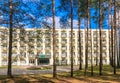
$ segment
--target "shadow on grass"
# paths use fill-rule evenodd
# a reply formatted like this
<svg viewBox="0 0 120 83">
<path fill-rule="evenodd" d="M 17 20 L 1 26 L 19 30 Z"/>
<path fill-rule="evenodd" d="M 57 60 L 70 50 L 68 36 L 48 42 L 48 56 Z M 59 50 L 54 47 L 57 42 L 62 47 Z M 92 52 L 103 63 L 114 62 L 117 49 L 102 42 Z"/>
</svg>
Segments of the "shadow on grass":
<svg viewBox="0 0 120 83">
<path fill-rule="evenodd" d="M 51 79 L 47 79 L 43 77 L 34 75 L 25 75 L 21 76 L 14 76 L 13 78 L 9 78 L 9 79 L 4 77 L 4 78 L 0 80 L 0 83 L 54 83 Z"/>
<path fill-rule="evenodd" d="M 117 75 L 114 75 L 113 72 L 113 68 L 110 66 L 103 66 L 103 69 L 101 77 L 99 74 L 99 67 L 98 66 L 96 67 L 95 65 L 94 69 L 94 73 L 92 77 L 91 75 L 91 71 L 90 70 L 92 69 L 88 68 L 87 71 L 86 77 L 84 74 L 84 70 L 80 70 L 74 71 L 74 79 L 81 80 L 79 81 L 84 81 L 90 83 L 88 82 L 95 83 L 101 83 L 102 82 L 103 83 L 104 81 L 107 82 L 113 82 L 111 83 L 116 82 L 120 83 L 120 69 L 117 69 Z M 59 74 L 60 77 L 65 77 L 69 78 L 70 77 L 70 73 L 65 73 L 63 74 Z"/>
<path fill-rule="evenodd" d="M 70 73 L 59 73 L 57 74 L 58 78 L 57 79 L 53 79 L 52 76 L 52 74 L 44 75 L 39 75 L 41 74 L 35 75 L 36 74 L 32 75 L 24 75 L 14 76 L 14 78 L 10 79 L 6 79 L 6 76 L 0 76 L 0 81 L 1 79 L 0 83 L 8 83 L 6 82 L 12 83 L 10 82 L 17 83 L 57 83 L 55 82 L 63 83 L 61 82 L 68 83 L 72 83 L 68 81 L 70 80 L 68 79 L 75 79 L 81 81 L 83 81 L 89 83 L 104 83 L 102 82 L 107 83 L 111 83 L 109 82 L 113 83 L 116 82 L 120 83 L 120 69 L 117 69 L 117 75 L 113 75 L 113 68 L 109 66 L 103 66 L 103 72 L 102 70 L 103 75 L 101 76 L 99 76 L 99 67 L 94 67 L 94 74 L 92 77 L 91 74 L 90 68 L 87 69 L 87 73 L 85 77 L 84 74 L 84 70 L 80 70 L 74 71 L 74 77 L 72 78 L 70 77 Z"/>
</svg>

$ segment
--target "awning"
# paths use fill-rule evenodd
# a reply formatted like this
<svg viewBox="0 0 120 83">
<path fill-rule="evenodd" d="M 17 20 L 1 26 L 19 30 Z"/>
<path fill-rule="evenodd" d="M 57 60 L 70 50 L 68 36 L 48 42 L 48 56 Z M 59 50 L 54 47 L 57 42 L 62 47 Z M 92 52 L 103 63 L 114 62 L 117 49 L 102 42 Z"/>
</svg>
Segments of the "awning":
<svg viewBox="0 0 120 83">
<path fill-rule="evenodd" d="M 50 58 L 50 55 L 41 54 L 37 57 L 40 58 Z"/>
</svg>

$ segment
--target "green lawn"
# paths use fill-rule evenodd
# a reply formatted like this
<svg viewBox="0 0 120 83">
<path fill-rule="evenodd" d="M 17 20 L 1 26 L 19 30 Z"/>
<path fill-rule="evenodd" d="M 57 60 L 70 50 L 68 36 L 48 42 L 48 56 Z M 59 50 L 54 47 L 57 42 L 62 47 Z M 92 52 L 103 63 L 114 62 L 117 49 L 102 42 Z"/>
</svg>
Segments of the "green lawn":
<svg viewBox="0 0 120 83">
<path fill-rule="evenodd" d="M 0 66 L 0 70 L 1 69 L 7 68 L 7 66 Z M 14 66 L 16 65 L 12 66 L 12 68 L 20 68 L 20 66 Z"/>
<path fill-rule="evenodd" d="M 53 79 L 51 74 L 45 74 L 41 75 L 43 74 L 33 75 L 24 75 L 14 76 L 14 78 L 10 79 L 6 79 L 6 76 L 0 76 L 0 82 L 7 83 L 5 82 L 14 83 L 63 83 L 61 82 L 66 83 L 120 83 L 120 69 L 117 69 L 117 75 L 113 75 L 113 68 L 109 66 L 104 66 L 103 69 L 103 75 L 101 76 L 99 76 L 99 70 L 98 72 L 99 67 L 94 67 L 94 74 L 92 77 L 90 73 L 90 68 L 88 68 L 87 73 L 86 77 L 85 75 L 84 77 L 84 70 L 79 70 L 74 72 L 74 77 L 72 78 L 70 77 L 70 73 L 58 73 L 57 75 L 57 79 Z"/>
<path fill-rule="evenodd" d="M 0 69 L 7 68 L 7 66 L 0 66 Z"/>
<path fill-rule="evenodd" d="M 32 66 L 25 69 L 32 70 L 48 70 L 53 68 L 50 66 L 42 66 L 38 67 L 34 66 Z"/>
</svg>

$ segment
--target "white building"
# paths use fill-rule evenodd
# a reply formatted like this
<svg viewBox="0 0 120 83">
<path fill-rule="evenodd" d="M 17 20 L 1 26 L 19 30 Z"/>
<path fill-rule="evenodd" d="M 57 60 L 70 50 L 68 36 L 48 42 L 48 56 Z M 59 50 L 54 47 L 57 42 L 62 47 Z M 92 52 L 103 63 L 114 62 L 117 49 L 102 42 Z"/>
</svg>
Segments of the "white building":
<svg viewBox="0 0 120 83">
<path fill-rule="evenodd" d="M 13 39 L 12 58 L 12 64 L 15 65 L 33 65 L 44 64 L 48 64 L 52 65 L 53 63 L 53 55 L 52 30 L 44 29 L 39 29 L 33 28 L 35 29 L 14 29 L 13 35 Z M 69 29 L 56 29 L 56 54 L 57 64 L 60 65 L 70 65 L 70 50 L 71 46 L 70 45 L 71 41 L 70 38 L 71 34 L 71 30 Z M 100 58 L 99 57 L 99 30 L 93 29 L 89 31 L 88 40 L 88 61 L 89 63 L 91 59 L 90 57 L 92 52 L 93 60 L 94 65 L 96 61 L 96 57 Z M 8 53 L 8 29 L 3 27 L 0 27 L 0 66 L 3 65 L 7 65 Z M 103 58 L 103 63 L 105 64 L 109 64 L 109 31 L 107 30 L 102 30 L 102 34 Z M 78 65 L 79 63 L 79 38 L 78 31 L 79 30 L 75 29 L 73 31 L 73 47 L 74 65 Z M 85 46 L 86 35 L 86 31 L 87 30 L 83 29 L 81 31 L 81 37 L 82 61 L 84 65 L 85 63 L 85 52 L 86 44 Z M 92 37 L 92 51 L 90 49 L 91 45 L 90 41 Z M 93 34 L 91 35 L 90 36 L 90 32 Z M 36 57 L 37 54 L 37 59 Z M 99 60 L 98 61 L 99 63 Z"/>
</svg>

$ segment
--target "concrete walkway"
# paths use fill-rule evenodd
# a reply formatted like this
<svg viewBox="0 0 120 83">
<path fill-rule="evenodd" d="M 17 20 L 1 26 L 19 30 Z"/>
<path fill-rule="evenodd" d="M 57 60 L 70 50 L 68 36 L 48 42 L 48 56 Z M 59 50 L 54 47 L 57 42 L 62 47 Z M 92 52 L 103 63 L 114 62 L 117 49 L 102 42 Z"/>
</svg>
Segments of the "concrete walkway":
<svg viewBox="0 0 120 83">
<path fill-rule="evenodd" d="M 24 68 L 21 67 L 19 68 L 13 68 L 12 70 L 12 74 L 15 75 L 28 74 L 52 74 L 53 70 L 54 69 L 42 70 L 29 70 L 23 67 Z M 57 66 L 57 73 L 64 72 L 70 72 L 70 66 Z M 3 68 L 5 69 L 0 69 L 0 75 L 7 75 L 7 68 Z M 74 70 L 77 70 L 78 68 L 78 66 L 76 66 L 75 65 Z"/>
</svg>

